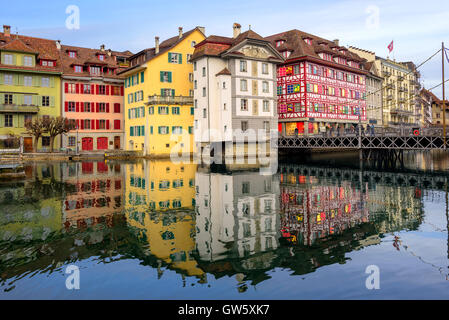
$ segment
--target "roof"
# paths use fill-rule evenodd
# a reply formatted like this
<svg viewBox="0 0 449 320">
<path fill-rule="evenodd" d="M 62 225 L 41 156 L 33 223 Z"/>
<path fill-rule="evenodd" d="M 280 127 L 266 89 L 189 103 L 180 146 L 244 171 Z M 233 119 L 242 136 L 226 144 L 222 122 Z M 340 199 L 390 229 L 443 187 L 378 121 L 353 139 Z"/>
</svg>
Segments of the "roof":
<svg viewBox="0 0 449 320">
<path fill-rule="evenodd" d="M 218 73 L 217 72 L 216 76 L 225 75 L 231 75 L 231 73 L 226 67 Z"/>
<path fill-rule="evenodd" d="M 172 37 L 160 43 L 159 47 L 159 51 L 156 55 L 156 50 L 154 47 L 145 49 L 129 57 L 130 61 L 139 57 L 143 57 L 142 61 L 120 72 L 121 74 L 132 70 L 137 68 L 142 65 L 163 54 L 170 50 L 189 36 L 194 32 L 197 31 L 204 35 L 200 27 L 197 27 L 193 29 L 183 33 L 181 37 L 178 36 Z"/>
<path fill-rule="evenodd" d="M 248 30 L 248 31 L 241 33 L 236 38 L 232 38 L 214 35 L 208 37 L 200 43 L 195 46 L 195 50 L 192 56 L 192 61 L 202 56 L 220 56 L 234 47 L 246 40 L 254 40 L 262 42 L 268 45 L 271 45 L 269 41 L 258 34 L 252 30 Z M 233 51 L 228 53 L 235 55 L 235 54 L 242 55 L 244 54 L 237 51 Z M 269 57 L 275 59 L 280 59 L 277 57 Z"/>
<path fill-rule="evenodd" d="M 280 52 L 287 50 L 291 51 L 288 61 L 292 60 L 307 57 L 315 59 L 319 59 L 324 62 L 332 65 L 337 68 L 350 70 L 362 73 L 366 73 L 366 71 L 351 67 L 352 66 L 344 66 L 335 62 L 322 60 L 318 53 L 328 53 L 336 57 L 342 57 L 350 61 L 364 64 L 366 60 L 362 58 L 355 53 L 351 52 L 343 46 L 339 46 L 336 42 L 332 41 L 295 29 L 269 36 L 264 39 L 269 40 L 276 48 L 276 42 L 280 40 L 286 41 L 285 43 L 276 49 Z M 311 39 L 311 44 L 309 45 L 304 39 Z"/>
<path fill-rule="evenodd" d="M 64 75 L 68 75 L 82 77 L 91 77 L 90 73 L 86 69 L 81 73 L 74 73 L 74 65 L 83 66 L 94 65 L 104 67 L 111 69 L 116 69 L 117 73 L 125 69 L 119 65 L 116 59 L 117 56 L 124 57 L 131 56 L 127 52 L 117 54 L 117 52 L 109 50 L 93 49 L 66 45 L 62 45 L 60 52 Z M 115 74 L 105 76 L 109 78 L 123 79 L 123 77 Z M 71 58 L 68 53 L 70 51 L 76 51 L 76 58 Z M 104 57 L 104 60 L 100 60 L 97 56 L 101 53 Z"/>
<path fill-rule="evenodd" d="M 50 72 L 62 72 L 59 50 L 57 49 L 55 40 L 38 38 L 20 35 L 11 35 L 7 36 L 3 33 L 0 33 L 0 51 L 3 50 L 21 52 L 37 55 L 38 61 L 34 67 L 4 65 L 0 63 L 0 69 L 10 69 L 27 71 Z M 55 67 L 40 66 L 39 60 L 51 60 L 55 61 Z"/>
</svg>

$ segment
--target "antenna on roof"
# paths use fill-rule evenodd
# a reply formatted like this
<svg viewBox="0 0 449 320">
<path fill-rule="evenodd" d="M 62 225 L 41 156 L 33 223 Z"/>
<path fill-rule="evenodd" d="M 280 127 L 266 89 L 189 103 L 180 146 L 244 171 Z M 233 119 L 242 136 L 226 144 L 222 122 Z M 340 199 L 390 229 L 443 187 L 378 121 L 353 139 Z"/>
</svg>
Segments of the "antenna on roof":
<svg viewBox="0 0 449 320">
<path fill-rule="evenodd" d="M 251 25 L 249 25 L 249 30 L 251 30 Z"/>
<path fill-rule="evenodd" d="M 16 26 L 16 36 L 18 40 L 18 28 Z"/>
</svg>

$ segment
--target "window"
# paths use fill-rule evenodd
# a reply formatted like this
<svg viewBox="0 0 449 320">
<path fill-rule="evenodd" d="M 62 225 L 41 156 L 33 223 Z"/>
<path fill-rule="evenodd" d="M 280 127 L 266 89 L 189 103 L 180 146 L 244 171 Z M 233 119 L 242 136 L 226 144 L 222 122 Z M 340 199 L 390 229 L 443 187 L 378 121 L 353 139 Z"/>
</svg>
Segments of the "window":
<svg viewBox="0 0 449 320">
<path fill-rule="evenodd" d="M 81 66 L 74 66 L 74 69 L 75 73 L 82 73 L 83 71 L 83 67 Z"/>
<path fill-rule="evenodd" d="M 172 114 L 175 115 L 180 115 L 180 108 L 178 107 L 172 107 Z"/>
<path fill-rule="evenodd" d="M 207 110 L 205 107 L 203 110 L 203 118 L 207 118 Z"/>
<path fill-rule="evenodd" d="M 76 144 L 76 137 L 71 136 L 71 137 L 68 138 L 68 146 L 70 147 L 74 147 Z"/>
<path fill-rule="evenodd" d="M 48 78 L 44 78 L 44 76 L 41 80 L 41 86 L 44 87 L 49 87 L 50 83 L 50 79 Z"/>
<path fill-rule="evenodd" d="M 267 81 L 263 81 L 262 86 L 264 94 L 265 93 L 269 93 L 269 83 Z"/>
<path fill-rule="evenodd" d="M 24 76 L 24 86 L 32 86 L 32 77 L 30 76 Z"/>
<path fill-rule="evenodd" d="M 13 75 L 5 74 L 4 79 L 4 84 L 7 85 L 13 85 Z"/>
<path fill-rule="evenodd" d="M 160 81 L 163 82 L 171 83 L 172 81 L 172 74 L 171 72 L 161 71 L 160 74 Z"/>
<path fill-rule="evenodd" d="M 4 104 L 13 104 L 13 95 L 11 94 L 5 94 L 4 97 Z"/>
<path fill-rule="evenodd" d="M 173 126 L 172 129 L 172 134 L 182 134 L 182 126 Z"/>
<path fill-rule="evenodd" d="M 84 112 L 89 112 L 93 111 L 91 109 L 91 103 L 88 102 L 84 102 Z"/>
<path fill-rule="evenodd" d="M 159 126 L 158 129 L 159 134 L 169 134 L 169 127 L 167 126 Z"/>
<path fill-rule="evenodd" d="M 27 66 L 32 67 L 33 65 L 33 58 L 30 56 L 25 56 L 24 59 L 24 66 Z"/>
<path fill-rule="evenodd" d="M 25 124 L 33 122 L 32 121 L 32 115 L 26 114 L 24 116 L 24 122 Z"/>
<path fill-rule="evenodd" d="M 270 112 L 270 102 L 268 100 L 264 100 L 263 103 L 263 112 Z"/>
<path fill-rule="evenodd" d="M 268 121 L 264 121 L 263 123 L 263 127 L 266 132 L 269 133 L 270 131 L 270 122 Z"/>
<path fill-rule="evenodd" d="M 262 74 L 266 74 L 270 73 L 268 71 L 268 64 L 266 63 L 262 63 Z"/>
<path fill-rule="evenodd" d="M 203 87 L 203 97 L 206 97 L 206 87 Z"/>
<path fill-rule="evenodd" d="M 194 77 L 193 73 L 189 73 L 189 82 L 193 82 L 194 81 Z"/>
<path fill-rule="evenodd" d="M 13 65 L 13 55 L 9 54 L 5 54 L 4 57 L 4 64 L 9 65 Z"/>
<path fill-rule="evenodd" d="M 190 61 L 192 56 L 192 54 L 188 54 L 186 55 L 187 61 L 187 63 L 191 64 L 193 62 Z"/>
<path fill-rule="evenodd" d="M 76 58 L 76 52 L 74 51 L 69 51 L 68 53 L 70 58 Z"/>
<path fill-rule="evenodd" d="M 42 106 L 50 106 L 50 97 L 48 96 L 42 96 Z M 30 97 L 31 99 L 31 96 Z"/>
<path fill-rule="evenodd" d="M 82 87 L 82 93 L 85 94 L 91 94 L 91 85 L 87 84 L 83 84 Z"/>
<path fill-rule="evenodd" d="M 243 79 L 240 80 L 240 85 L 241 91 L 246 91 L 248 90 L 247 85 L 247 80 Z"/>
<path fill-rule="evenodd" d="M 206 75 L 206 69 L 204 66 L 202 69 L 202 76 L 205 77 Z"/>
<path fill-rule="evenodd" d="M 50 137 L 46 136 L 43 136 L 42 139 L 42 146 L 45 147 L 49 147 L 50 145 Z"/>
<path fill-rule="evenodd" d="M 175 94 L 174 90 L 170 89 L 161 89 L 161 95 L 164 97 L 173 97 Z"/>
<path fill-rule="evenodd" d="M 3 126 L 8 127 L 13 127 L 13 115 L 11 115 L 7 114 L 6 116 L 5 114 L 5 125 Z"/>
<path fill-rule="evenodd" d="M 121 107 L 120 103 L 115 103 L 114 106 L 114 113 L 120 113 L 121 111 Z"/>
<path fill-rule="evenodd" d="M 99 120 L 99 127 L 96 129 L 106 129 L 106 120 Z"/>
<path fill-rule="evenodd" d="M 82 123 L 82 128 L 86 130 L 90 130 L 91 128 L 91 120 L 86 119 L 84 120 L 80 120 L 84 123 Z"/>
<path fill-rule="evenodd" d="M 164 106 L 160 106 L 159 108 L 158 106 L 158 113 L 161 115 L 168 115 L 169 113 L 169 107 Z"/>
<path fill-rule="evenodd" d="M 68 102 L 68 112 L 75 112 L 76 110 L 76 106 L 75 102 Z"/>
<path fill-rule="evenodd" d="M 223 82 L 222 87 L 224 89 L 226 89 L 226 82 Z"/>
<path fill-rule="evenodd" d="M 148 111 L 150 115 L 153 115 L 154 113 L 154 106 L 150 106 L 152 107 L 149 107 L 149 111 Z"/>
<path fill-rule="evenodd" d="M 112 95 L 119 96 L 121 95 L 121 87 L 117 86 L 112 86 Z"/>
<path fill-rule="evenodd" d="M 224 102 L 223 109 L 224 110 L 226 111 L 227 109 L 227 104 L 225 103 Z"/>
<path fill-rule="evenodd" d="M 243 60 L 241 61 L 240 62 L 240 72 L 247 72 L 247 62 Z"/>
<path fill-rule="evenodd" d="M 198 70 L 197 69 L 197 62 L 195 62 L 193 63 L 194 67 L 194 71 Z"/>
<path fill-rule="evenodd" d="M 248 122 L 246 121 L 242 121 L 241 124 L 241 130 L 244 132 L 248 130 Z"/>
<path fill-rule="evenodd" d="M 169 63 L 182 64 L 182 54 L 176 53 L 169 53 L 168 55 Z"/>
<path fill-rule="evenodd" d="M 242 185 L 242 194 L 249 194 L 250 192 L 250 183 L 248 182 L 243 182 Z"/>
<path fill-rule="evenodd" d="M 98 59 L 102 61 L 104 61 L 105 56 L 100 54 L 99 56 L 98 54 Z"/>
<path fill-rule="evenodd" d="M 90 67 L 90 74 L 93 75 L 99 75 L 101 74 L 100 67 Z"/>
<path fill-rule="evenodd" d="M 248 111 L 248 100 L 246 99 L 241 99 L 241 111 Z"/>
<path fill-rule="evenodd" d="M 288 58 L 290 56 L 291 52 L 292 51 L 284 51 L 283 50 L 282 55 L 284 58 Z"/>
<path fill-rule="evenodd" d="M 106 86 L 104 85 L 100 85 L 96 88 L 98 88 L 98 94 L 103 95 L 107 94 L 106 93 Z"/>
<path fill-rule="evenodd" d="M 98 105 L 99 107 L 99 111 L 97 112 L 102 112 L 102 113 L 106 112 L 106 103 L 99 103 Z"/>
</svg>

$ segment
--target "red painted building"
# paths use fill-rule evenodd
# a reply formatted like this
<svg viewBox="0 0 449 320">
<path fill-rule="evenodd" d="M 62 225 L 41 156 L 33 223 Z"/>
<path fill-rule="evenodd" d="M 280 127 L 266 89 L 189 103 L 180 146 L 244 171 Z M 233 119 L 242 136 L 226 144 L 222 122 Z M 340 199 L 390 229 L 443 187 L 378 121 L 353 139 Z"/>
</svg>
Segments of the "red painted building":
<svg viewBox="0 0 449 320">
<path fill-rule="evenodd" d="M 362 122 L 366 123 L 366 101 L 364 100 L 366 92 L 366 75 L 368 71 L 364 70 L 364 60 L 344 47 L 339 46 L 338 40 L 331 41 L 297 30 L 292 30 L 267 37 L 287 61 L 283 64 L 278 66 L 278 81 L 277 85 L 278 99 L 279 130 L 282 134 L 293 135 L 296 128 L 300 134 L 304 134 L 305 129 L 309 127 L 309 133 L 317 133 L 325 131 L 327 127 L 346 129 L 351 127 L 359 122 L 359 109 Z"/>
</svg>

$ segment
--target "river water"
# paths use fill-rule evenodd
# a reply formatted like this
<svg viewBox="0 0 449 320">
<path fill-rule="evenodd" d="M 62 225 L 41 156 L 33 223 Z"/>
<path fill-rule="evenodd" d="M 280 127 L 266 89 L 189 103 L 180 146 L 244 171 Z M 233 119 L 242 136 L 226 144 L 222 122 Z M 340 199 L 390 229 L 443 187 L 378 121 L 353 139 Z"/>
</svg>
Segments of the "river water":
<svg viewBox="0 0 449 320">
<path fill-rule="evenodd" d="M 449 172 L 449 157 L 443 154 L 415 153 L 406 155 L 406 170 L 377 171 L 368 167 L 361 170 L 354 155 L 338 155 L 314 156 L 308 159 L 281 161 L 276 175 L 262 174 L 258 171 L 213 172 L 193 164 L 175 164 L 168 161 L 32 163 L 26 165 L 26 181 L 0 183 L 0 299 L 449 299 L 448 213 L 447 176 Z M 71 265 L 79 269 L 79 290 L 69 290 L 66 285 Z M 371 273 L 366 272 L 377 269 L 378 286 L 370 291 Z"/>
</svg>

